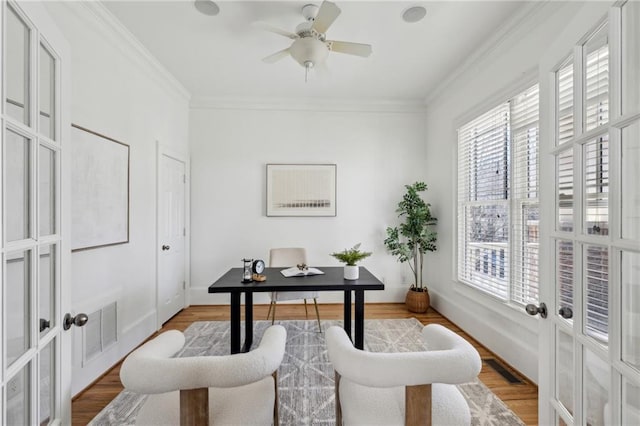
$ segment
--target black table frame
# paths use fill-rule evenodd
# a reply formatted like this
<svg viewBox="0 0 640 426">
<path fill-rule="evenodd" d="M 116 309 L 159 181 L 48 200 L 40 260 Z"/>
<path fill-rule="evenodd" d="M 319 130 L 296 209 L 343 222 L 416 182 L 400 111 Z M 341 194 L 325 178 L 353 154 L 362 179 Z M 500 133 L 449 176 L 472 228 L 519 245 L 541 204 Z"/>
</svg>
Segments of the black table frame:
<svg viewBox="0 0 640 426">
<path fill-rule="evenodd" d="M 364 341 L 364 290 L 384 290 L 384 285 L 364 267 L 360 267 L 359 280 L 344 280 L 342 267 L 318 267 L 326 274 L 313 276 L 285 278 L 280 272 L 283 268 L 266 268 L 264 273 L 267 277 L 267 281 L 263 282 L 241 283 L 242 268 L 232 268 L 208 288 L 208 293 L 230 293 L 230 319 L 231 353 L 247 352 L 251 349 L 253 338 L 253 293 L 259 292 L 310 291 L 344 291 L 344 328 L 347 334 L 351 339 L 351 314 L 352 292 L 355 292 L 354 329 L 354 346 L 359 349 L 363 349 Z M 241 350 L 241 293 L 245 294 L 245 341 Z"/>
</svg>

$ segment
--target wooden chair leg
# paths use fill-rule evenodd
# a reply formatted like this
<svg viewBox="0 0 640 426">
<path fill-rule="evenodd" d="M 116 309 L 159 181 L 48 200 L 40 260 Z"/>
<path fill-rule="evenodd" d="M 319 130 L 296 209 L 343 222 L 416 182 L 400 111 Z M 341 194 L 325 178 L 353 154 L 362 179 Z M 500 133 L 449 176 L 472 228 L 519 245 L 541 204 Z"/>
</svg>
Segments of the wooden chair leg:
<svg viewBox="0 0 640 426">
<path fill-rule="evenodd" d="M 320 333 L 321 332 L 322 332 L 321 322 L 320 319 L 318 307 L 317 300 L 318 299 L 314 298 L 314 303 L 317 319 Z"/>
<path fill-rule="evenodd" d="M 272 318 L 272 325 L 273 325 L 275 321 L 276 311 L 277 302 L 275 301 L 272 302 L 273 307 Z"/>
<path fill-rule="evenodd" d="M 430 384 L 425 385 L 405 386 L 405 425 L 408 426 L 431 426 L 432 422 L 432 385 Z"/>
<path fill-rule="evenodd" d="M 180 390 L 180 426 L 194 426 L 209 425 L 209 405 L 208 388 L 201 388 L 197 389 Z"/>
<path fill-rule="evenodd" d="M 274 379 L 275 403 L 274 401 L 274 411 L 273 426 L 279 426 L 279 406 L 278 385 L 278 380 L 277 369 L 272 375 Z"/>
<path fill-rule="evenodd" d="M 336 370 L 335 372 L 335 377 L 334 381 L 335 387 L 335 397 L 336 419 L 336 426 L 342 426 L 342 415 L 339 394 L 340 375 Z"/>
<path fill-rule="evenodd" d="M 302 300 L 304 300 L 305 316 L 307 320 L 308 318 L 307 301 L 306 299 L 305 299 Z"/>
</svg>

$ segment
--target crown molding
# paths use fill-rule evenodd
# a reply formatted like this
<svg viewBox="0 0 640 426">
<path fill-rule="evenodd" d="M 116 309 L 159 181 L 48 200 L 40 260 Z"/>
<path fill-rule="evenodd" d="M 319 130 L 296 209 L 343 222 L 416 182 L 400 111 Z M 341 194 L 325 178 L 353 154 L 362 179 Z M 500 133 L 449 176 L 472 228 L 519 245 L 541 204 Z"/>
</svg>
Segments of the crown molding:
<svg viewBox="0 0 640 426">
<path fill-rule="evenodd" d="M 550 16 L 566 5 L 566 2 L 560 2 L 549 0 L 543 1 L 533 1 L 522 8 L 517 14 L 512 17 L 503 25 L 490 37 L 454 72 L 448 75 L 425 99 L 425 104 L 428 105 L 435 101 L 454 83 L 471 69 L 491 60 L 501 47 L 521 34 L 525 34 L 534 28 L 540 25 Z M 576 4 L 580 2 L 569 2 Z"/>
<path fill-rule="evenodd" d="M 204 109 L 251 110 L 271 110 L 330 112 L 405 113 L 426 113 L 426 105 L 422 99 L 351 99 L 311 98 L 279 98 L 275 97 L 265 98 L 231 97 L 193 97 L 189 105 L 192 110 Z"/>
<path fill-rule="evenodd" d="M 160 85 L 179 98 L 190 102 L 191 94 L 153 55 L 104 5 L 101 1 L 70 1 L 61 3 L 77 14 L 86 23 L 86 18 L 90 15 L 94 24 L 98 24 L 94 27 L 107 36 L 107 40 L 112 43 L 135 64 L 141 67 L 144 72 L 148 72 Z"/>
</svg>

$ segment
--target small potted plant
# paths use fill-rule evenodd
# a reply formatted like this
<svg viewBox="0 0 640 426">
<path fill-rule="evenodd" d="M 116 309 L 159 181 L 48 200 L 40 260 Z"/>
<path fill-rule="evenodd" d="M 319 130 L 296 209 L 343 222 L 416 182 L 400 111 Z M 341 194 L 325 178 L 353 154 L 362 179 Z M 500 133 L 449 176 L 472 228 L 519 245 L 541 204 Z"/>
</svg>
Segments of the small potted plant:
<svg viewBox="0 0 640 426">
<path fill-rule="evenodd" d="M 338 252 L 329 254 L 341 262 L 345 263 L 344 272 L 344 278 L 348 280 L 357 280 L 359 277 L 359 269 L 356 263 L 372 254 L 372 253 L 359 250 L 361 243 L 358 243 L 350 249 L 346 249 L 341 252 Z"/>
<path fill-rule="evenodd" d="M 396 256 L 401 263 L 408 262 L 413 274 L 414 281 L 407 294 L 405 303 L 410 312 L 423 313 L 427 311 L 430 303 L 428 291 L 422 280 L 424 254 L 428 251 L 436 251 L 437 233 L 431 229 L 437 223 L 437 219 L 430 214 L 430 205 L 421 198 L 419 193 L 428 190 L 425 182 L 416 182 L 411 185 L 404 185 L 407 191 L 396 210 L 398 217 L 405 217 L 405 222 L 396 227 L 387 227 L 387 238 L 383 241 L 390 253 Z"/>
</svg>

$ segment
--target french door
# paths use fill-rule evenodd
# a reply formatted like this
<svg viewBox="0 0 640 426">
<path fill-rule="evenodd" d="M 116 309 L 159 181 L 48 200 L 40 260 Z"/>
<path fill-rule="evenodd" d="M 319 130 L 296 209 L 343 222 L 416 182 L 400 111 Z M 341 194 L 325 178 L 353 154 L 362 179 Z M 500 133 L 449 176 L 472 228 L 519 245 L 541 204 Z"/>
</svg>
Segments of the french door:
<svg viewBox="0 0 640 426">
<path fill-rule="evenodd" d="M 63 333 L 63 315 L 69 306 L 68 279 L 69 248 L 64 237 L 68 228 L 62 219 L 68 195 L 64 193 L 65 167 L 64 151 L 68 138 L 69 123 L 67 97 L 69 92 L 67 75 L 68 45 L 47 14 L 42 3 L 3 1 L 1 6 L 2 20 L 2 159 L 1 163 L 2 195 L 1 259 L 2 285 L 0 312 L 2 323 L 0 330 L 1 378 L 0 423 L 10 425 L 38 425 L 70 422 L 70 333 Z"/>
<path fill-rule="evenodd" d="M 546 81 L 547 107 L 554 112 L 547 117 L 547 143 L 542 146 L 542 176 L 554 176 L 542 183 L 547 196 L 545 210 L 547 221 L 544 243 L 547 249 L 541 270 L 548 284 L 540 299 L 546 303 L 548 317 L 542 323 L 540 341 L 540 424 L 559 425 L 640 425 L 640 1 L 618 2 L 591 22 L 589 31 L 576 35 L 577 44 L 567 47 L 563 58 L 556 58 L 553 69 L 542 70 L 550 78 Z"/>
</svg>

